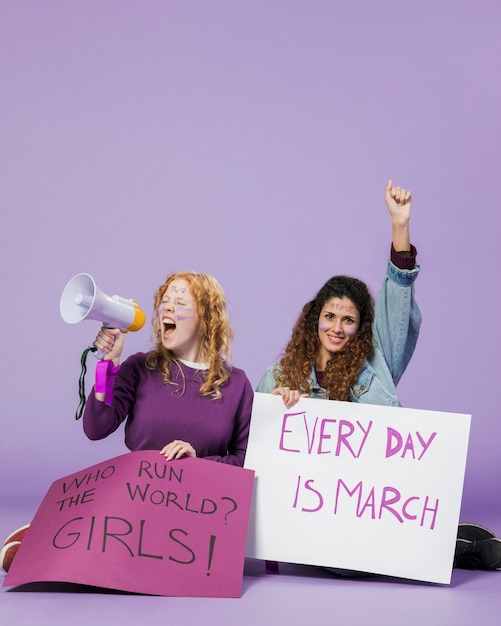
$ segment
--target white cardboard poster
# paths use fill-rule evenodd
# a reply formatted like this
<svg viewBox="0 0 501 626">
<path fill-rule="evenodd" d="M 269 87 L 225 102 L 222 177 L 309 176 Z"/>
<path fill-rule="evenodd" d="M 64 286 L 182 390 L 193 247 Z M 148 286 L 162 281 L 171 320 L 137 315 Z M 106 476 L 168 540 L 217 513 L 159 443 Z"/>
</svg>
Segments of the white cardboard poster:
<svg viewBox="0 0 501 626">
<path fill-rule="evenodd" d="M 446 584 L 450 584 L 462 494 L 471 415 L 379 406 L 305 398 L 287 410 L 280 397 L 256 392 L 254 402 L 245 467 L 255 471 L 255 484 L 245 556 L 259 559 L 340 568 Z"/>
</svg>

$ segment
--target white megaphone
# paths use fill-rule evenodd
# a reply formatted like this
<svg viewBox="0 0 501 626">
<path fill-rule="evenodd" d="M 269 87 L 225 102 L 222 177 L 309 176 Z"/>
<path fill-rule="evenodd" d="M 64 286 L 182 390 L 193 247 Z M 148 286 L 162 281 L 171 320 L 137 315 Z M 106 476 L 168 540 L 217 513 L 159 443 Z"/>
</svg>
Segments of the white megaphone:
<svg viewBox="0 0 501 626">
<path fill-rule="evenodd" d="M 66 285 L 60 298 L 60 312 L 64 321 L 70 324 L 75 324 L 85 319 L 100 321 L 102 325 L 111 328 L 117 328 L 124 332 L 140 330 L 144 325 L 146 318 L 145 314 L 137 305 L 133 299 L 128 299 L 115 295 L 109 296 L 101 291 L 97 286 L 92 276 L 86 273 L 81 273 L 74 276 Z"/>
</svg>

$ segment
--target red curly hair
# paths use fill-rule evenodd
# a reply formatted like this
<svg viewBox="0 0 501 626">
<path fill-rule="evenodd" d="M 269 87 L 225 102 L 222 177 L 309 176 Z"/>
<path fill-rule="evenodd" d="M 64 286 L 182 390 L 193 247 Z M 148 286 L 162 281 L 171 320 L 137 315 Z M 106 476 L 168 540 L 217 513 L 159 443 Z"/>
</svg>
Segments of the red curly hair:
<svg viewBox="0 0 501 626">
<path fill-rule="evenodd" d="M 226 298 L 220 285 L 215 278 L 207 274 L 186 271 L 170 274 L 156 292 L 154 302 L 154 312 L 152 322 L 154 335 L 155 347 L 147 356 L 145 362 L 147 367 L 152 370 L 159 369 L 163 371 L 163 379 L 166 383 L 171 384 L 172 365 L 176 360 L 173 354 L 162 345 L 162 325 L 159 316 L 159 309 L 162 299 L 170 284 L 175 280 L 184 279 L 188 284 L 192 295 L 196 303 L 198 319 L 200 323 L 199 336 L 200 345 L 199 350 L 200 360 L 208 364 L 199 392 L 201 396 L 213 396 L 217 398 L 222 398 L 221 388 L 227 380 L 231 371 L 229 361 L 231 352 L 230 347 L 233 337 L 233 333 L 227 313 Z"/>
</svg>

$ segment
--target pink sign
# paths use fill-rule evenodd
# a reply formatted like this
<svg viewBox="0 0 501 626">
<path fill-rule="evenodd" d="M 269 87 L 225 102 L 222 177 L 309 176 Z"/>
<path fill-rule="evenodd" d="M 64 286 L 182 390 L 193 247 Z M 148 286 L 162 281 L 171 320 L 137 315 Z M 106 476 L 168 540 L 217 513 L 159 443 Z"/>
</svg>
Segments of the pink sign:
<svg viewBox="0 0 501 626">
<path fill-rule="evenodd" d="M 254 471 L 206 460 L 189 458 L 168 462 L 155 451 L 129 452 L 53 482 L 20 546 L 3 586 L 46 581 L 70 582 L 139 593 L 170 596 L 239 597 L 241 592 L 246 540 L 254 477 Z"/>
</svg>

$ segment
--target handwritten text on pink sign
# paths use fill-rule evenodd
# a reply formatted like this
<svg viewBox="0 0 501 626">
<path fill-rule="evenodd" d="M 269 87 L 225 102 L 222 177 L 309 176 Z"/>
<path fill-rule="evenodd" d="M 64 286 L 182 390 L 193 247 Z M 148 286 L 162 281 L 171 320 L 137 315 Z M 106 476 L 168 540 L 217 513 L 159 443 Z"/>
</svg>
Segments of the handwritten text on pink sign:
<svg viewBox="0 0 501 626">
<path fill-rule="evenodd" d="M 130 452 L 54 482 L 35 516 L 6 580 L 7 585 L 49 580 L 80 583 L 149 594 L 227 597 L 240 595 L 248 518 L 253 485 L 253 472 L 203 459 L 186 459 L 167 463 L 156 451 Z"/>
</svg>

